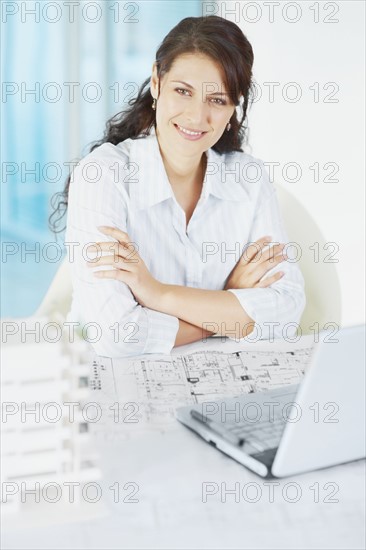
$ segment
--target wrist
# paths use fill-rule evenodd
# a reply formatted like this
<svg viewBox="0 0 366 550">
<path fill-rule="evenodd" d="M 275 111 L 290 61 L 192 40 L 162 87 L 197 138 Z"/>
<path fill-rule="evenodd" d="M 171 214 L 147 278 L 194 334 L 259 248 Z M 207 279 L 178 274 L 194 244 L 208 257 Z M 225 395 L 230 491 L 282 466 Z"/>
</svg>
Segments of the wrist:
<svg viewBox="0 0 366 550">
<path fill-rule="evenodd" d="M 170 314 L 169 309 L 169 305 L 171 301 L 171 292 L 173 285 L 161 283 L 159 281 L 159 286 L 156 295 L 158 297 L 158 301 L 159 311 L 163 312 L 164 313 Z"/>
<path fill-rule="evenodd" d="M 154 287 L 153 298 L 150 303 L 149 307 L 163 313 L 166 313 L 166 309 L 168 290 L 169 285 L 159 282 L 161 281 L 157 281 Z"/>
<path fill-rule="evenodd" d="M 131 289 L 134 295 L 137 302 L 142 306 L 156 311 L 163 312 L 162 305 L 162 298 L 165 293 L 164 284 L 156 280 L 150 282 L 150 285 L 141 291 L 136 291 L 135 289 Z"/>
</svg>

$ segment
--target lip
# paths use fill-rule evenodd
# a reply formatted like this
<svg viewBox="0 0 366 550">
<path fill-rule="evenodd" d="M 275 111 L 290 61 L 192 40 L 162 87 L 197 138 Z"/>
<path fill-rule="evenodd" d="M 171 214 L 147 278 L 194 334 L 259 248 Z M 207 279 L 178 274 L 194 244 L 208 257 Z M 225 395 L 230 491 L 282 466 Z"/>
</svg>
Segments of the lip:
<svg viewBox="0 0 366 550">
<path fill-rule="evenodd" d="M 190 135 L 185 133 L 180 130 L 177 124 L 174 124 L 175 127 L 179 134 L 186 139 L 192 141 L 196 141 L 202 138 L 207 132 L 203 132 L 199 135 L 198 136 Z M 195 131 L 188 128 L 183 127 L 186 129 L 190 131 Z"/>
</svg>

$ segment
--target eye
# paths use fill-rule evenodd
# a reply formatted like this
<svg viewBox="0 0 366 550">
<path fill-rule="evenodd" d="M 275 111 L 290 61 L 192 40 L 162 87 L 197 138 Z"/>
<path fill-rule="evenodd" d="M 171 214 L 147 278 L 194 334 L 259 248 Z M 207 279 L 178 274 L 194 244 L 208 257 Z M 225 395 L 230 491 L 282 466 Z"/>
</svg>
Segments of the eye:
<svg viewBox="0 0 366 550">
<path fill-rule="evenodd" d="M 218 105 L 225 105 L 227 104 L 226 101 L 223 100 L 219 98 L 213 98 L 213 100 L 216 100 L 222 103 L 218 103 Z"/>
<path fill-rule="evenodd" d="M 226 101 L 219 98 L 212 98 L 213 103 L 217 105 L 227 105 L 227 103 Z M 176 90 L 179 94 L 180 95 L 186 95 L 183 93 L 183 94 L 179 92 L 187 92 L 190 93 L 189 90 L 182 88 L 175 88 L 175 92 Z M 215 103 L 218 102 L 220 103 Z"/>
<path fill-rule="evenodd" d="M 188 91 L 187 89 L 179 88 L 174 89 L 178 92 L 182 91 L 184 92 L 188 92 Z M 181 94 L 179 95 L 183 95 L 185 94 Z"/>
</svg>

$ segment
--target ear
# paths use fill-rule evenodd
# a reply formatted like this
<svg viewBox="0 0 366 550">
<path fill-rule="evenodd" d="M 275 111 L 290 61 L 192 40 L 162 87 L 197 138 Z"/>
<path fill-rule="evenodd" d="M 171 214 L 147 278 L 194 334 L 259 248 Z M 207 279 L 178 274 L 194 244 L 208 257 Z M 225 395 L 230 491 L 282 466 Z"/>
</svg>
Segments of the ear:
<svg viewBox="0 0 366 550">
<path fill-rule="evenodd" d="M 156 62 L 154 62 L 152 68 L 152 75 L 150 81 L 151 92 L 154 98 L 155 96 L 156 100 L 158 96 L 158 80 L 157 71 Z"/>
</svg>

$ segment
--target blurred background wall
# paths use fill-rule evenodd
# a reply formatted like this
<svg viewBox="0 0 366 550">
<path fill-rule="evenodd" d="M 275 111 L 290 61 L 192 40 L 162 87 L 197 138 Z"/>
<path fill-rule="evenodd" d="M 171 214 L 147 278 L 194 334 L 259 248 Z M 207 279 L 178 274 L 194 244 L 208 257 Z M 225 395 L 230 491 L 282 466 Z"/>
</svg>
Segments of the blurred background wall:
<svg viewBox="0 0 366 550">
<path fill-rule="evenodd" d="M 48 217 L 52 211 L 50 203 L 51 196 L 62 189 L 69 172 L 68 162 L 75 162 L 89 152 L 91 143 L 102 137 L 107 119 L 127 107 L 127 101 L 136 95 L 139 87 L 150 74 L 156 50 L 166 34 L 184 17 L 201 15 L 201 2 L 197 0 L 181 1 L 131 1 L 102 0 L 92 1 L 84 0 L 76 2 L 61 1 L 55 2 L 2 2 L 2 11 L 2 167 L 1 218 L 2 240 L 2 285 L 1 316 L 25 316 L 33 313 L 41 301 L 65 253 L 63 245 L 64 231 L 56 237 L 48 228 Z M 62 219 L 62 228 L 67 216 Z"/>
<path fill-rule="evenodd" d="M 88 153 L 92 142 L 102 137 L 106 120 L 124 108 L 150 73 L 156 50 L 167 32 L 184 17 L 215 14 L 237 22 L 252 44 L 255 53 L 254 72 L 257 94 L 249 113 L 249 144 L 244 150 L 266 161 L 275 181 L 296 195 L 313 216 L 330 244 L 327 250 L 319 250 L 318 261 L 336 260 L 342 287 L 343 325 L 364 322 L 364 147 L 364 55 L 365 49 L 364 26 L 365 4 L 357 1 L 319 2 L 246 2 L 148 1 L 128 2 L 109 0 L 84 2 L 2 2 L 2 218 L 2 316 L 29 316 L 39 304 L 61 261 L 63 232 L 57 238 L 58 247 L 49 245 L 57 242 L 47 225 L 51 195 L 63 188 L 69 169 L 67 163 L 77 160 Z"/>
</svg>

